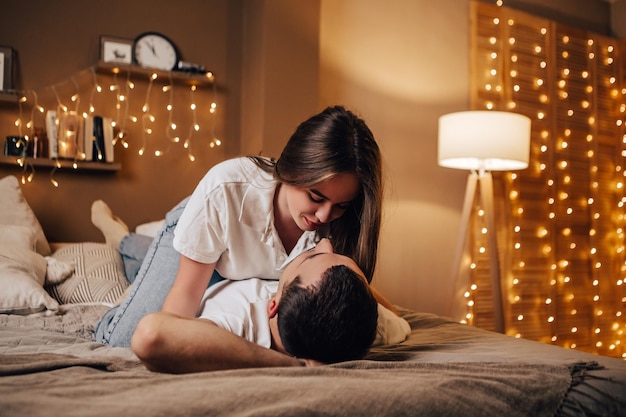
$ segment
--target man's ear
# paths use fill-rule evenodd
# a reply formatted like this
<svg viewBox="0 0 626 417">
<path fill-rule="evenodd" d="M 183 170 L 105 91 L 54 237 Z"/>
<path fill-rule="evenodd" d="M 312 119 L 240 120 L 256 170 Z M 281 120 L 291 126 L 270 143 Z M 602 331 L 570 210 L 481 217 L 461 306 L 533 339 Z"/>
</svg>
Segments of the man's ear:
<svg viewBox="0 0 626 417">
<path fill-rule="evenodd" d="M 278 307 L 279 303 L 278 302 L 275 298 L 272 298 L 270 302 L 268 304 L 268 318 L 274 318 L 278 312 Z"/>
</svg>

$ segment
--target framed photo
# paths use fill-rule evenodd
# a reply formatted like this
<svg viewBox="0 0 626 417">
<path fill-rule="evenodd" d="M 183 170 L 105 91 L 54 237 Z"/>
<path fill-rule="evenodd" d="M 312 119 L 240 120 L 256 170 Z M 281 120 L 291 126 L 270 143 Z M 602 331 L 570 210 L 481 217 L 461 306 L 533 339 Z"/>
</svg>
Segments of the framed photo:
<svg viewBox="0 0 626 417">
<path fill-rule="evenodd" d="M 14 71 L 14 52 L 13 48 L 5 46 L 0 46 L 0 91 L 5 91 L 12 90 L 14 87 L 13 83 Z"/>
<path fill-rule="evenodd" d="M 133 40 L 108 36 L 100 36 L 100 57 L 101 61 L 109 63 L 118 63 L 131 64 L 132 60 L 132 48 Z"/>
</svg>

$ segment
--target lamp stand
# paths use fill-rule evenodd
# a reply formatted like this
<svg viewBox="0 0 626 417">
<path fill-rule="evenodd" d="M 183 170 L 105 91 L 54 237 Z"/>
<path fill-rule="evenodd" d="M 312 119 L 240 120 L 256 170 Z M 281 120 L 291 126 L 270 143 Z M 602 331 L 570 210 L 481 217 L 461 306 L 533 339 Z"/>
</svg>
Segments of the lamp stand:
<svg viewBox="0 0 626 417">
<path fill-rule="evenodd" d="M 493 180 L 491 172 L 485 171 L 476 172 L 472 171 L 468 176 L 461 220 L 461 228 L 455 256 L 454 271 L 457 284 L 460 274 L 460 270 L 463 254 L 465 250 L 469 232 L 470 218 L 477 188 L 477 184 L 480 183 L 480 192 L 481 202 L 485 215 L 489 248 L 488 249 L 491 281 L 493 296 L 495 330 L 500 333 L 504 333 L 503 299 L 501 289 L 499 252 L 497 242 L 497 233 L 495 223 L 495 217 L 493 191 Z"/>
</svg>

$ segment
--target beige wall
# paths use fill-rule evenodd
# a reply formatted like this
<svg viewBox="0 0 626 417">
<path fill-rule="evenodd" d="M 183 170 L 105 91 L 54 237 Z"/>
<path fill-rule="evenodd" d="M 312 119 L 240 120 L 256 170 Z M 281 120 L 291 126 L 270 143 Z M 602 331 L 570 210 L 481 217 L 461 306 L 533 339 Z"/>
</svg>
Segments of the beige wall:
<svg viewBox="0 0 626 417">
<path fill-rule="evenodd" d="M 261 154 L 278 158 L 283 147 L 289 137 L 299 123 L 318 111 L 319 35 L 319 0 L 309 0 L 302 2 L 287 0 L 256 0 L 244 2 L 243 13 L 245 23 L 244 28 L 244 36 L 241 125 L 242 132 L 241 137 L 242 154 Z"/>
<path fill-rule="evenodd" d="M 437 164 L 437 123 L 440 115 L 469 109 L 469 0 L 430 1 L 426 0 L 322 0 L 320 39 L 320 104 L 342 103 L 359 112 L 368 122 L 381 146 L 386 164 L 388 185 L 378 267 L 374 284 L 395 303 L 419 310 L 452 316 L 451 301 L 454 288 L 454 272 L 452 266 L 460 223 L 460 215 L 467 172 L 441 168 Z M 608 3 L 577 0 L 574 8 L 571 0 L 505 0 L 505 5 L 557 17 L 562 21 L 609 32 Z"/>
<path fill-rule="evenodd" d="M 381 147 L 386 165 L 387 194 L 378 268 L 374 282 L 379 289 L 396 303 L 419 310 L 446 313 L 451 293 L 451 262 L 455 246 L 466 173 L 437 167 L 437 121 L 440 114 L 469 108 L 469 61 L 467 40 L 469 8 L 467 0 L 446 0 L 446 8 L 439 2 L 400 0 L 385 2 L 370 0 L 322 1 L 320 99 L 323 104 L 338 103 L 345 104 L 362 115 L 373 131 Z"/>
</svg>

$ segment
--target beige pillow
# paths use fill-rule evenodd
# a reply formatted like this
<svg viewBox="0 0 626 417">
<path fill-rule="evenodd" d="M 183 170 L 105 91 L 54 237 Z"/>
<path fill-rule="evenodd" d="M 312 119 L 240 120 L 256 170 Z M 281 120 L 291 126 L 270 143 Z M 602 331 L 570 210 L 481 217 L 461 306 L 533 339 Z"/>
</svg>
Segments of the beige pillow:
<svg viewBox="0 0 626 417">
<path fill-rule="evenodd" d="M 0 224 L 0 279 L 0 313 L 11 314 L 29 314 L 45 310 L 56 311 L 59 306 L 56 300 L 50 297 L 43 287 L 46 272 L 47 262 L 43 256 L 33 251 L 35 239 L 32 229 L 22 226 Z"/>
<path fill-rule="evenodd" d="M 46 286 L 47 291 L 59 302 L 63 304 L 74 303 L 114 303 L 122 294 L 129 284 L 126 278 L 122 260 L 118 250 L 104 243 L 85 242 L 65 245 L 53 253 L 51 257 L 64 263 L 74 265 L 74 272 L 60 284 Z"/>
<path fill-rule="evenodd" d="M 42 228 L 34 213 L 23 195 L 17 178 L 13 176 L 6 176 L 0 180 L 0 225 L 15 225 L 28 227 L 33 231 L 36 237 L 36 251 L 43 256 L 49 255 L 51 250 Z M 3 237 L 0 242 L 5 242 Z"/>
<path fill-rule="evenodd" d="M 0 235 L 3 239 L 0 239 L 0 244 L 13 246 L 18 249 L 30 250 L 31 251 L 35 250 L 35 231 L 31 228 L 25 226 L 6 224 L 0 224 Z"/>
</svg>

